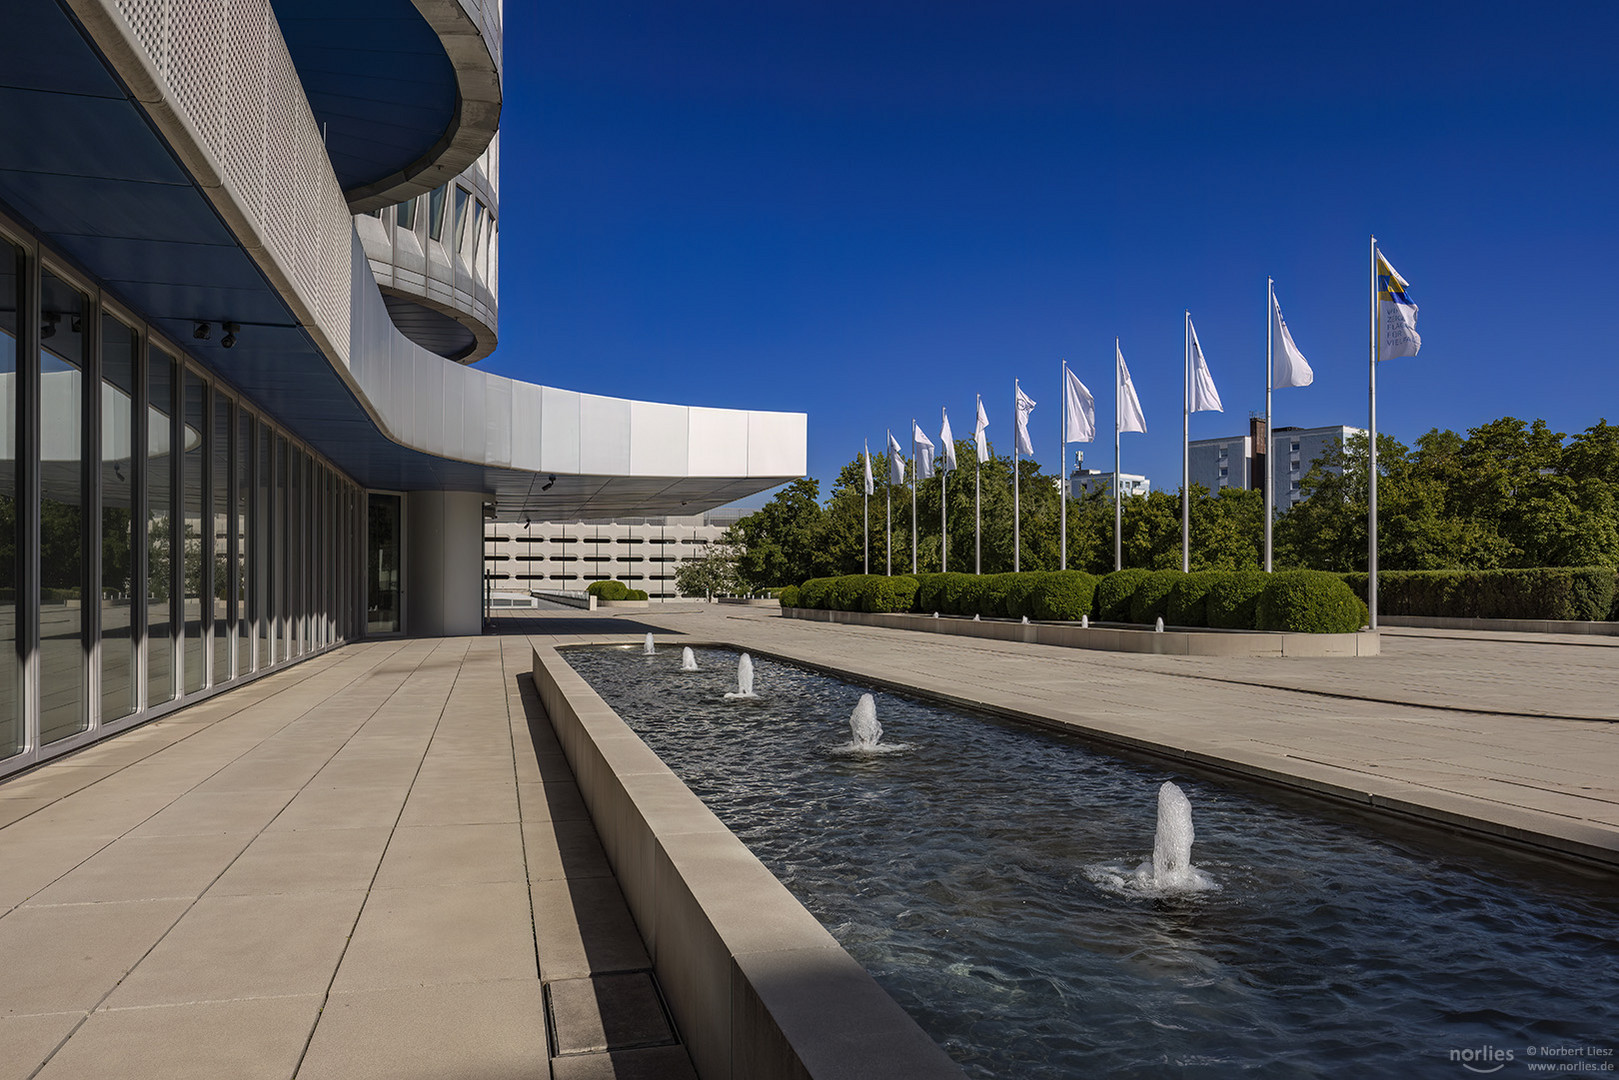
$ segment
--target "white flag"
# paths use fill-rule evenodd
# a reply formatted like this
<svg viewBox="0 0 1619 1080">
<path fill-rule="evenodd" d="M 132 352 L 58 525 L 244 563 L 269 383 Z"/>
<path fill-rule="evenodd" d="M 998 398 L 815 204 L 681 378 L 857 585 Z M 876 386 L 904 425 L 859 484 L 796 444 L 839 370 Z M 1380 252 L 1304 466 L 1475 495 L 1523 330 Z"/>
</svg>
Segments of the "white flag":
<svg viewBox="0 0 1619 1080">
<path fill-rule="evenodd" d="M 1070 442 L 1089 442 L 1095 438 L 1094 398 L 1086 386 L 1081 382 L 1072 368 L 1066 368 L 1065 411 L 1066 440 Z"/>
<path fill-rule="evenodd" d="M 895 485 L 902 484 L 904 480 L 904 464 L 902 448 L 889 430 L 888 435 L 888 449 L 890 461 L 890 476 L 889 483 Z"/>
<path fill-rule="evenodd" d="M 952 432 L 946 410 L 942 410 L 943 424 L 941 432 L 940 443 L 942 455 L 941 472 L 947 472 L 957 469 L 957 459 Z"/>
<path fill-rule="evenodd" d="M 1015 380 L 1016 428 L 1016 448 L 1020 453 L 1033 456 L 1034 450 L 1027 426 L 1029 415 L 1036 406 L 1036 402 L 1025 394 Z"/>
<path fill-rule="evenodd" d="M 929 479 L 934 475 L 933 459 L 934 455 L 934 445 L 913 420 L 913 452 L 915 456 L 915 477 L 918 481 Z"/>
<path fill-rule="evenodd" d="M 1378 360 L 1416 356 L 1421 346 L 1421 339 L 1415 328 L 1419 308 L 1405 295 L 1408 284 L 1392 267 L 1379 250 L 1377 257 L 1378 316 L 1380 326 Z"/>
<path fill-rule="evenodd" d="M 874 481 L 869 450 L 869 441 L 866 445 L 864 455 L 864 491 L 867 496 L 874 494 Z"/>
<path fill-rule="evenodd" d="M 1122 351 L 1116 341 L 1116 358 L 1118 370 L 1118 431 L 1146 433 L 1144 416 L 1127 367 L 1122 356 Z"/>
<path fill-rule="evenodd" d="M 1297 348 L 1283 319 L 1273 291 L 1272 296 L 1272 314 L 1273 358 L 1272 387 L 1303 387 L 1313 383 L 1313 370 Z"/>
<path fill-rule="evenodd" d="M 1223 406 L 1200 346 L 1195 327 L 1188 321 L 1191 333 L 1192 381 L 1190 403 L 1190 411 L 1223 411 Z"/>
<path fill-rule="evenodd" d="M 983 405 L 981 395 L 977 400 L 977 417 L 975 433 L 975 440 L 978 463 L 987 463 L 989 459 L 989 454 L 985 432 L 990 423 Z"/>
</svg>

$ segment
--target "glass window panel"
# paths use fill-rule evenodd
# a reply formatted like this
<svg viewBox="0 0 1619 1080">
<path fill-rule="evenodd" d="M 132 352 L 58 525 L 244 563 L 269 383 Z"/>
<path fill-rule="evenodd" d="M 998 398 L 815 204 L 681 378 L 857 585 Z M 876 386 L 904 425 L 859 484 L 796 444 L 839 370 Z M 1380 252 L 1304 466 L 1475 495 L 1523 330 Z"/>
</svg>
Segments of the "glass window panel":
<svg viewBox="0 0 1619 1080">
<path fill-rule="evenodd" d="M 146 640 L 147 706 L 163 703 L 174 697 L 174 659 L 171 596 L 173 588 L 172 528 L 174 487 L 172 466 L 174 361 L 158 348 L 148 349 L 147 459 L 145 481 L 147 496 Z"/>
<path fill-rule="evenodd" d="M 417 199 L 414 197 L 396 205 L 396 225 L 400 230 L 413 231 L 415 227 L 415 216 Z"/>
<path fill-rule="evenodd" d="M 182 469 L 183 643 L 182 668 L 185 692 L 195 692 L 203 687 L 206 673 L 205 652 L 204 563 L 209 555 L 211 527 L 204 519 L 203 467 L 207 452 L 207 387 L 194 371 L 183 370 L 181 465 Z"/>
<path fill-rule="evenodd" d="M 87 728 L 83 594 L 85 565 L 83 504 L 84 328 L 87 304 L 84 294 L 46 271 L 41 273 L 40 422 L 40 669 L 40 742 L 47 745 Z"/>
<path fill-rule="evenodd" d="M 238 409 L 236 448 L 236 478 L 234 519 L 235 551 L 233 574 L 236 582 L 234 621 L 236 629 L 236 646 L 234 652 L 234 673 L 241 676 L 252 669 L 253 637 L 251 619 L 251 602 L 255 553 L 250 530 L 250 502 L 253 490 L 251 468 L 254 445 L 252 418 L 245 410 Z"/>
<path fill-rule="evenodd" d="M 138 335 L 114 317 L 102 315 L 101 459 L 100 480 L 102 489 L 101 554 L 101 722 L 106 723 L 134 712 L 137 702 L 135 675 L 136 648 L 131 616 L 134 585 L 134 527 L 136 520 L 133 502 L 134 447 L 133 434 Z"/>
<path fill-rule="evenodd" d="M 398 633 L 401 629 L 400 591 L 401 523 L 401 500 L 399 496 L 373 493 L 368 498 L 367 549 L 368 600 L 367 631 L 376 634 Z"/>
<path fill-rule="evenodd" d="M 273 514 L 274 466 L 272 432 L 261 422 L 257 435 L 258 471 L 256 482 L 255 555 L 255 609 L 253 613 L 257 630 L 257 646 L 256 667 L 262 671 L 272 663 L 271 647 L 273 639 L 272 619 L 279 609 L 275 601 L 274 585 L 279 580 L 275 572 L 273 536 L 273 523 L 280 519 Z"/>
<path fill-rule="evenodd" d="M 430 239 L 442 242 L 446 205 L 447 185 L 442 185 L 432 191 L 429 197 L 428 224 Z"/>
<path fill-rule="evenodd" d="M 231 677 L 230 650 L 230 633 L 234 600 L 233 589 L 235 579 L 234 560 L 235 556 L 230 483 L 234 467 L 231 450 L 234 425 L 231 401 L 216 393 L 211 395 L 213 403 L 211 498 L 209 511 L 212 546 L 211 564 L 212 570 L 212 682 L 219 685 Z"/>
<path fill-rule="evenodd" d="M 19 701 L 19 672 L 16 643 L 17 531 L 16 443 L 18 426 L 17 358 L 24 263 L 23 251 L 0 239 L 0 758 L 10 757 L 22 751 L 26 741 Z"/>
<path fill-rule="evenodd" d="M 455 218 L 455 246 L 457 251 L 464 254 L 469 247 L 468 226 L 470 216 L 468 212 L 469 192 L 458 185 L 455 188 L 454 210 Z"/>
<path fill-rule="evenodd" d="M 293 446 L 290 452 L 290 469 L 289 502 L 290 506 L 289 551 L 290 560 L 289 579 L 289 634 L 290 656 L 297 657 L 303 654 L 306 639 L 304 629 L 304 534 L 307 524 L 307 515 L 304 504 L 305 483 L 304 474 L 304 454 L 300 448 Z"/>
<path fill-rule="evenodd" d="M 291 564 L 288 552 L 288 513 L 289 505 L 288 446 L 284 436 L 276 435 L 276 467 L 274 497 L 275 506 L 276 588 L 276 619 L 273 649 L 275 661 L 283 661 L 290 655 L 288 644 L 290 627 L 288 578 Z"/>
</svg>

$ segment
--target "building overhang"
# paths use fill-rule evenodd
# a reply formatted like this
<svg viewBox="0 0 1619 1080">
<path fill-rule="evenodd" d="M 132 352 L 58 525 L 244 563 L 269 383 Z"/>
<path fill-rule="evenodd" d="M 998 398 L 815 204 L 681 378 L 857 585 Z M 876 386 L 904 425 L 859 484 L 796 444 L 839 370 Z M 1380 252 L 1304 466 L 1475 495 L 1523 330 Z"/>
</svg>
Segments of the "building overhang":
<svg viewBox="0 0 1619 1080">
<path fill-rule="evenodd" d="M 120 301 L 362 485 L 377 489 L 478 491 L 488 494 L 502 517 L 692 513 L 779 485 L 805 472 L 804 414 L 706 409 L 583 395 L 500 378 L 445 360 L 408 341 L 393 327 L 349 218 L 346 250 L 317 251 L 328 287 L 316 298 L 330 317 L 315 312 L 270 244 L 241 224 L 250 217 L 179 111 L 137 100 L 109 51 L 130 64 L 127 41 L 101 46 L 94 35 L 123 33 L 109 3 L 89 30 L 54 0 L 18 0 L 0 48 L 8 85 L 0 88 L 0 204 Z M 235 347 L 223 349 L 221 326 L 237 324 Z M 191 336 L 199 321 L 212 326 L 208 341 Z M 96 0 L 70 0 L 77 7 L 96 6 Z M 329 296 L 335 281 L 348 295 Z"/>
</svg>

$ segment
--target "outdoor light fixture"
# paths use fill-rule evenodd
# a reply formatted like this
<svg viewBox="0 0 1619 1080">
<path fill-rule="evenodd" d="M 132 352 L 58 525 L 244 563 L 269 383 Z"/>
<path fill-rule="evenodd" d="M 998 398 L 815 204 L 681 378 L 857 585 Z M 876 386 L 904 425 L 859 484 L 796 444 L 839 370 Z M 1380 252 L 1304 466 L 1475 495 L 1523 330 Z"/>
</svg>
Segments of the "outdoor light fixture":
<svg viewBox="0 0 1619 1080">
<path fill-rule="evenodd" d="M 193 331 L 193 338 L 197 340 L 208 340 L 211 335 L 211 330 L 208 322 L 199 322 L 195 324 Z"/>
<path fill-rule="evenodd" d="M 550 475 L 548 480 L 540 489 L 542 492 L 550 489 L 555 483 L 557 479 L 555 475 Z"/>
<path fill-rule="evenodd" d="M 42 322 L 40 334 L 41 340 L 52 338 L 56 332 L 61 317 L 59 313 L 53 312 L 42 312 L 41 318 Z"/>
<path fill-rule="evenodd" d="M 221 346 L 226 349 L 232 348 L 236 342 L 236 334 L 240 329 L 239 325 L 233 322 L 227 322 L 222 324 L 225 334 L 221 341 Z"/>
</svg>

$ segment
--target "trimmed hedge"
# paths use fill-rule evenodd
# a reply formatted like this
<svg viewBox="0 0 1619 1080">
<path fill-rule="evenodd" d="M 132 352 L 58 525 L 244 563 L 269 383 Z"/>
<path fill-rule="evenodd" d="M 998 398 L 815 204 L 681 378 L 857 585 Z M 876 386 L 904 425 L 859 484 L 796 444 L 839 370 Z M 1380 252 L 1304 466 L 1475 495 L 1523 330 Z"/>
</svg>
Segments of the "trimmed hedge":
<svg viewBox="0 0 1619 1080">
<path fill-rule="evenodd" d="M 1575 621 L 1596 621 L 1619 617 L 1615 571 L 1607 567 L 1490 570 L 1386 571 L 1379 572 L 1379 613 L 1383 615 Z M 1363 602 L 1367 596 L 1367 574 L 1355 573 L 1341 576 Z"/>
<path fill-rule="evenodd" d="M 1180 570 L 1169 569 L 1151 572 L 1132 593 L 1130 604 L 1130 621 L 1139 624 L 1153 624 L 1160 616 L 1167 616 L 1168 599 L 1175 585 L 1184 575 Z"/>
<path fill-rule="evenodd" d="M 796 586 L 788 586 L 781 589 L 779 593 L 780 606 L 784 608 L 796 608 L 800 606 L 800 588 Z"/>
<path fill-rule="evenodd" d="M 891 577 L 873 575 L 862 579 L 859 589 L 861 596 L 861 610 L 874 613 L 909 612 L 912 608 L 913 602 L 921 586 L 917 578 L 903 575 Z"/>
<path fill-rule="evenodd" d="M 1339 575 L 1322 571 L 1297 570 L 1270 574 L 1257 603 L 1254 627 L 1261 630 L 1312 633 L 1351 633 L 1368 624 L 1367 606 L 1358 599 Z"/>
<path fill-rule="evenodd" d="M 1097 586 L 1095 595 L 1096 615 L 1099 620 L 1114 622 L 1130 622 L 1130 605 L 1134 592 L 1153 572 L 1145 569 L 1129 569 L 1116 571 L 1103 577 Z"/>
<path fill-rule="evenodd" d="M 628 594 L 630 590 L 622 582 L 615 580 L 602 580 L 593 583 L 587 587 L 587 593 L 595 596 L 600 600 L 623 600 L 629 598 Z"/>
<path fill-rule="evenodd" d="M 1006 606 L 1005 615 L 1014 618 L 1035 618 L 1035 594 L 1045 588 L 1048 572 L 1026 572 L 1012 575 L 1012 579 L 1007 588 Z"/>
<path fill-rule="evenodd" d="M 1051 621 L 1061 620 L 1076 621 L 1092 612 L 1098 577 L 1079 571 L 1059 571 L 1045 574 L 1045 585 L 1034 594 L 1034 618 Z"/>
<path fill-rule="evenodd" d="M 1209 626 L 1207 601 L 1210 588 L 1223 572 L 1219 571 L 1197 571 L 1180 576 L 1170 593 L 1165 610 L 1166 623 L 1180 627 L 1205 627 Z"/>
<path fill-rule="evenodd" d="M 1231 629 L 1253 629 L 1256 625 L 1258 599 L 1271 575 L 1261 571 L 1233 571 L 1222 573 L 1210 586 L 1207 596 L 1207 625 L 1212 628 Z"/>
</svg>

